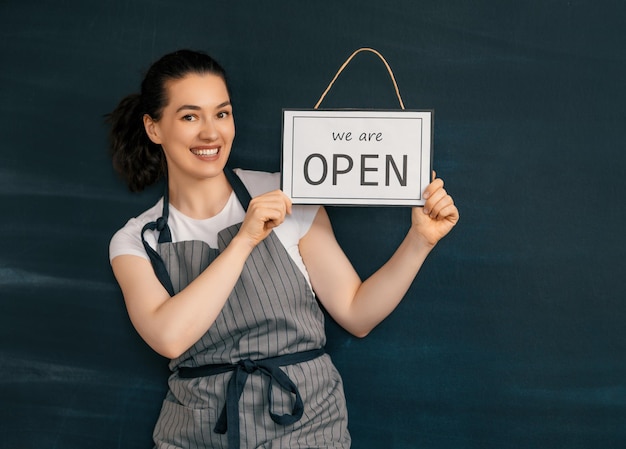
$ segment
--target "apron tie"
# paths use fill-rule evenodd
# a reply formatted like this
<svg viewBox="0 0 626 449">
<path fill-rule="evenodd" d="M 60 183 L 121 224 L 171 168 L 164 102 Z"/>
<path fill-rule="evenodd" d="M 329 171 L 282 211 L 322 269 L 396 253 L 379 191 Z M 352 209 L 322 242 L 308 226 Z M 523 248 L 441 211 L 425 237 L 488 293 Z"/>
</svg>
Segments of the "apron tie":
<svg viewBox="0 0 626 449">
<path fill-rule="evenodd" d="M 242 360 L 234 364 L 207 365 L 198 367 L 183 367 L 178 370 L 179 378 L 192 378 L 209 376 L 232 371 L 232 375 L 227 386 L 226 402 L 214 428 L 214 432 L 221 434 L 227 433 L 229 447 L 235 449 L 240 448 L 239 415 L 239 400 L 242 394 L 249 374 L 257 372 L 269 378 L 268 395 L 269 413 L 272 420 L 276 423 L 282 425 L 290 425 L 300 420 L 304 410 L 302 399 L 297 387 L 280 367 L 312 360 L 324 354 L 324 349 L 317 349 L 308 351 L 263 359 L 255 361 L 248 359 Z M 273 398 L 272 393 L 273 382 L 277 383 L 281 388 L 295 396 L 295 400 L 291 413 L 279 415 L 272 411 Z"/>
<path fill-rule="evenodd" d="M 162 232 L 167 226 L 167 220 L 165 217 L 161 216 L 156 221 L 156 229 L 157 231 Z"/>
</svg>

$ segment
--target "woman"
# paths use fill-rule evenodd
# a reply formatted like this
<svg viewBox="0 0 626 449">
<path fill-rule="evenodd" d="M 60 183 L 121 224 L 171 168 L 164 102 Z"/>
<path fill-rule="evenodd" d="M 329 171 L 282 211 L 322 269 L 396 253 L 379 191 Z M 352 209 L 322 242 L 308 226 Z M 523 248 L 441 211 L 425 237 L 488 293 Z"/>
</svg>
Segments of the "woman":
<svg viewBox="0 0 626 449">
<path fill-rule="evenodd" d="M 325 344 L 323 315 L 315 298 L 342 327 L 362 338 L 398 305 L 431 249 L 458 221 L 458 211 L 438 178 L 425 189 L 426 206 L 412 210 L 412 224 L 403 242 L 388 262 L 363 283 L 337 243 L 324 207 L 294 206 L 278 188 L 280 175 L 240 170 L 235 173 L 226 167 L 235 134 L 232 107 L 223 69 L 206 54 L 184 50 L 165 55 L 150 68 L 142 84 L 141 94 L 126 97 L 111 115 L 111 148 L 115 167 L 125 177 L 131 190 L 140 190 L 166 175 L 167 185 L 164 197 L 153 207 L 127 223 L 111 240 L 110 253 L 112 268 L 122 290 L 131 321 L 144 340 L 157 352 L 171 359 L 169 389 L 153 434 L 156 448 L 211 447 L 301 447 L 348 448 L 350 444 L 342 380 L 323 348 Z"/>
</svg>

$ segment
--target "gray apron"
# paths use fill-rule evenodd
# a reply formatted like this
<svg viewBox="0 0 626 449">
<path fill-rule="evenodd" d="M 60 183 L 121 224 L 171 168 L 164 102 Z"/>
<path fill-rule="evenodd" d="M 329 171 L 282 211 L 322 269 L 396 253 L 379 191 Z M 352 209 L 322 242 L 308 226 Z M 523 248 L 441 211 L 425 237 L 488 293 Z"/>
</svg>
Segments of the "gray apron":
<svg viewBox="0 0 626 449">
<path fill-rule="evenodd" d="M 169 389 L 153 434 L 156 449 L 195 448 L 350 448 L 345 399 L 341 377 L 323 349 L 325 343 L 324 316 L 306 280 L 276 235 L 272 233 L 255 248 L 245 263 L 242 273 L 220 314 L 204 336 L 183 354 L 170 362 Z M 218 233 L 218 249 L 210 248 L 206 242 L 196 241 L 172 242 L 168 225 L 168 194 L 163 199 L 163 217 L 143 227 L 142 238 L 158 278 L 172 296 L 182 290 L 206 268 L 227 246 L 238 231 L 241 224 L 232 225 Z M 225 173 L 242 206 L 247 209 L 250 196 L 240 179 L 228 168 Z M 156 252 L 143 239 L 143 233 L 149 230 L 160 232 Z"/>
</svg>

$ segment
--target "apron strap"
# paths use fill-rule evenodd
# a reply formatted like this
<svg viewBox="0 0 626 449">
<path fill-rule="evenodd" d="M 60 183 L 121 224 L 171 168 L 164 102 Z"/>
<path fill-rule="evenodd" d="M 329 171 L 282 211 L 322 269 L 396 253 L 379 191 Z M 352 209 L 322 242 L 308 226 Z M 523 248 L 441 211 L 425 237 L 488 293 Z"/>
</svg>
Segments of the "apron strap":
<svg viewBox="0 0 626 449">
<path fill-rule="evenodd" d="M 163 197 L 163 205 L 162 216 L 155 221 L 147 223 L 143 228 L 141 232 L 142 243 L 150 259 L 155 274 L 163 286 L 172 297 L 175 294 L 172 283 L 164 262 L 158 253 L 149 245 L 145 239 L 144 234 L 147 230 L 159 231 L 158 243 L 169 243 L 172 241 L 170 228 L 168 224 L 169 212 L 169 192 L 168 183 L 166 179 L 166 185 Z M 239 177 L 228 167 L 224 167 L 224 173 L 244 210 L 247 211 L 251 198 L 247 189 Z"/>
<path fill-rule="evenodd" d="M 235 174 L 229 167 L 225 167 L 224 173 L 228 181 L 231 186 L 244 210 L 247 211 L 251 198 L 250 194 L 238 175 Z"/>
<path fill-rule="evenodd" d="M 159 237 L 159 243 L 161 243 L 161 237 L 164 233 L 167 233 L 171 242 L 171 236 L 167 222 L 162 216 L 157 221 L 148 223 L 142 228 L 141 235 L 142 243 L 150 259 L 154 272 L 158 279 L 171 297 L 175 294 L 170 277 L 166 268 L 163 260 L 157 252 L 149 245 L 145 239 L 144 234 L 147 230 L 155 230 L 160 232 Z"/>
<path fill-rule="evenodd" d="M 166 181 L 166 188 L 164 193 L 163 202 L 163 206 L 162 215 L 156 222 L 159 233 L 158 243 L 167 243 L 171 242 L 171 232 L 168 224 L 169 214 L 169 193 L 168 184 Z"/>
</svg>

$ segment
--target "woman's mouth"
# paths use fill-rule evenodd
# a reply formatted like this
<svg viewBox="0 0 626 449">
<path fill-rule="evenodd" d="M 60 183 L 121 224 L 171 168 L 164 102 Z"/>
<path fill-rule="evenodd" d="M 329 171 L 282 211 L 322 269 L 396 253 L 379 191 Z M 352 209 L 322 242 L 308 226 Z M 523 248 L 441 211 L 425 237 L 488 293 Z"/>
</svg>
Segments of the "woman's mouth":
<svg viewBox="0 0 626 449">
<path fill-rule="evenodd" d="M 197 149 L 193 148 L 189 150 L 194 154 L 194 155 L 207 157 L 205 156 L 212 156 L 216 155 L 219 151 L 219 148 L 203 149 Z"/>
</svg>

